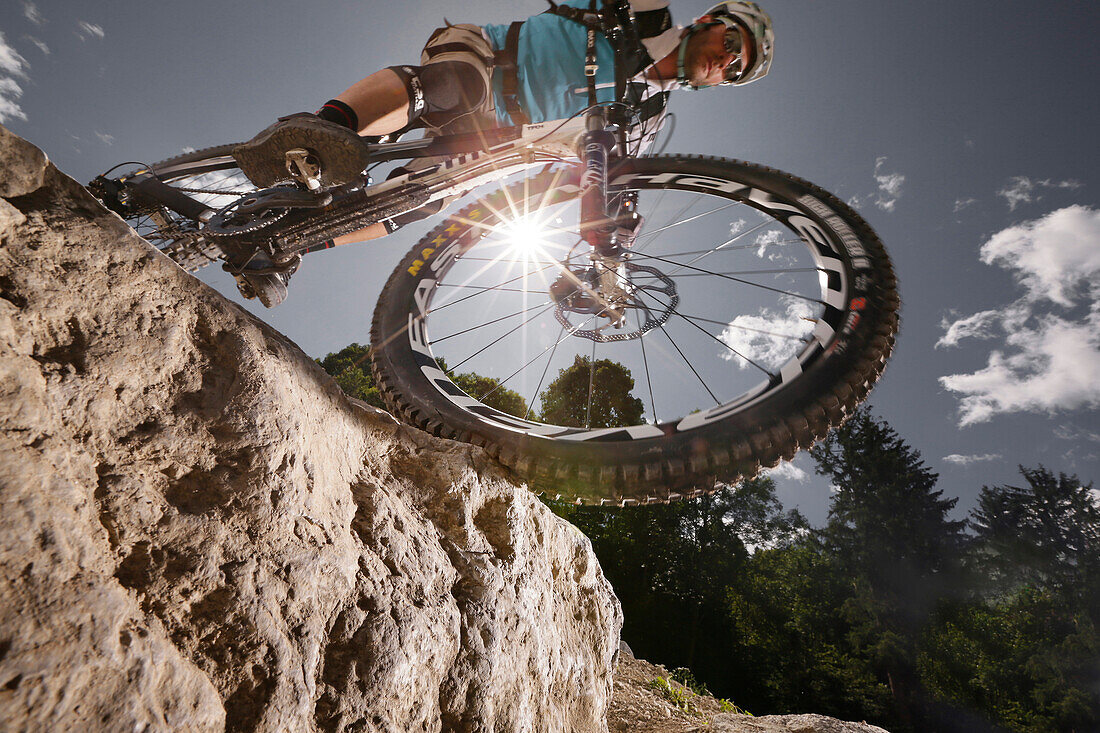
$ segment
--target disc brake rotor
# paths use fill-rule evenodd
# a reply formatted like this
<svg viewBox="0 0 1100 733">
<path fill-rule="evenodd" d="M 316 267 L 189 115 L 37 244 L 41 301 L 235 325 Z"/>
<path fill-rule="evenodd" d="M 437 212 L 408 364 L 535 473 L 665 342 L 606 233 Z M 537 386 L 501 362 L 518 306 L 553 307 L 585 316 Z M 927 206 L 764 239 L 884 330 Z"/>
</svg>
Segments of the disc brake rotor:
<svg viewBox="0 0 1100 733">
<path fill-rule="evenodd" d="M 605 333 L 611 323 L 591 329 L 583 329 L 571 322 L 568 314 L 572 312 L 563 302 L 559 302 L 555 312 L 555 318 L 573 336 L 601 343 L 626 341 L 639 338 L 648 332 L 663 325 L 670 319 L 679 303 L 679 298 L 674 281 L 656 268 L 626 262 L 625 266 L 628 276 L 632 302 L 627 306 L 644 313 L 645 319 L 637 329 L 627 332 Z M 640 293 L 661 294 L 668 300 L 664 304 L 657 298 L 652 298 L 661 307 L 655 311 L 637 297 Z M 630 276 L 635 273 L 647 273 L 660 281 L 661 285 L 637 284 Z"/>
</svg>

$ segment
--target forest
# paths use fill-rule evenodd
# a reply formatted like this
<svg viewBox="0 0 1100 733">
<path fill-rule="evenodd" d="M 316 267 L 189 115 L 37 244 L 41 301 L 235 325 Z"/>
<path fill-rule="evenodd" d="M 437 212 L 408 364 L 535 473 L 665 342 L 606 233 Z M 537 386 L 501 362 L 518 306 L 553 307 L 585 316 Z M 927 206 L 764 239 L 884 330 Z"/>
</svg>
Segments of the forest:
<svg viewBox="0 0 1100 733">
<path fill-rule="evenodd" d="M 984 486 L 966 519 L 952 518 L 957 500 L 945 497 L 919 452 L 883 420 L 864 407 L 810 452 L 816 469 L 833 487 L 825 526 L 813 527 L 798 512 L 783 508 L 771 478 L 759 476 L 694 500 L 620 509 L 580 506 L 544 498 L 550 508 L 586 533 L 624 608 L 623 638 L 638 657 L 676 669 L 678 678 L 756 715 L 809 712 L 876 724 L 892 731 L 1098 731 L 1100 720 L 1100 493 L 1076 477 L 1043 466 L 1021 467 L 1014 485 Z M 629 371 L 613 362 L 578 359 L 541 393 L 539 414 L 560 424 L 622 425 L 641 418 Z M 318 361 L 352 397 L 383 407 L 369 371 L 369 347 L 353 344 Z M 454 382 L 474 396 L 488 392 L 495 407 L 520 415 L 536 409 L 489 377 L 455 373 Z M 580 382 L 587 389 L 594 373 L 599 400 L 577 399 Z M 586 403 L 600 405 L 599 414 L 585 414 Z"/>
</svg>

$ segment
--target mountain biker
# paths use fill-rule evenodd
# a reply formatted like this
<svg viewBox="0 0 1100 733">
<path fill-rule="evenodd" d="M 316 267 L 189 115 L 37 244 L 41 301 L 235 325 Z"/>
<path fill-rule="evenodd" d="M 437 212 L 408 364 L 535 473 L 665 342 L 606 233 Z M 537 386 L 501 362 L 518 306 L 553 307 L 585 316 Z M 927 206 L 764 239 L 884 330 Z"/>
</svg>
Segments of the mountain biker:
<svg viewBox="0 0 1100 733">
<path fill-rule="evenodd" d="M 507 25 L 448 25 L 433 32 L 422 53 L 420 66 L 393 66 L 370 75 L 325 104 L 316 114 L 300 113 L 282 119 L 233 151 L 239 167 L 257 186 L 268 187 L 288 178 L 286 151 L 306 147 L 321 160 L 323 185 L 336 185 L 354 180 L 369 165 L 360 137 L 379 141 L 395 138 L 412 129 L 424 128 L 429 135 L 451 134 L 566 118 L 583 111 L 590 104 L 587 75 L 588 30 L 577 18 L 597 5 L 586 0 L 565 0 L 557 6 L 552 0 L 550 11 Z M 769 73 L 774 43 L 770 17 L 755 2 L 729 1 L 716 4 L 686 27 L 673 26 L 667 0 L 627 0 L 643 47 L 629 57 L 628 90 L 641 113 L 639 148 L 651 143 L 662 122 L 668 95 L 673 88 L 695 89 L 750 83 Z M 306 252 L 382 237 L 411 222 L 439 212 L 447 202 L 438 202 L 309 248 Z M 270 308 L 285 299 L 286 285 L 301 258 L 275 264 L 261 252 L 247 263 L 245 268 L 280 269 L 274 274 L 243 275 L 268 280 L 264 305 Z M 595 95 L 599 102 L 612 101 L 615 85 L 614 52 L 602 33 L 596 33 Z M 432 164 L 419 158 L 404 166 L 405 171 Z M 249 287 L 239 282 L 243 295 L 252 297 Z"/>
</svg>

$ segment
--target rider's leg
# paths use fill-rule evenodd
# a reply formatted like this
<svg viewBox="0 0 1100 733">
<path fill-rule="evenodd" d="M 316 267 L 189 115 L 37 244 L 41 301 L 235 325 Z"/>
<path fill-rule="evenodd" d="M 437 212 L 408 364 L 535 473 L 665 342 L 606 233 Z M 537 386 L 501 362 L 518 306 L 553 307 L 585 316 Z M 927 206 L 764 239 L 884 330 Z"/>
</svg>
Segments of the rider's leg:
<svg viewBox="0 0 1100 733">
<path fill-rule="evenodd" d="M 395 132 L 406 126 L 409 120 L 409 92 L 404 80 L 392 69 L 387 68 L 370 75 L 358 82 L 335 98 L 347 105 L 354 113 L 358 124 L 356 131 L 363 136 L 381 136 Z"/>
</svg>

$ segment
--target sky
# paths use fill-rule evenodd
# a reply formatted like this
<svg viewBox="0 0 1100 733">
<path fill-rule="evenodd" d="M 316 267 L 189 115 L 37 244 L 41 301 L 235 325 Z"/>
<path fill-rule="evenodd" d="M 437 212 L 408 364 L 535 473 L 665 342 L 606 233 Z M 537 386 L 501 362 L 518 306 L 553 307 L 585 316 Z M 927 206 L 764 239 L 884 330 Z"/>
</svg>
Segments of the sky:
<svg viewBox="0 0 1100 733">
<path fill-rule="evenodd" d="M 1017 464 L 1074 473 L 1087 483 L 1100 475 L 1100 144 L 1100 5 L 1089 1 L 953 0 L 772 0 L 762 3 L 775 20 L 776 60 L 767 79 L 741 88 L 673 94 L 676 126 L 665 152 L 708 154 L 753 161 L 805 177 L 854 205 L 876 230 L 894 259 L 903 302 L 897 349 L 869 401 L 940 475 L 939 489 L 959 500 L 955 517 L 971 509 L 982 485 L 1018 484 Z M 0 123 L 43 148 L 58 167 L 83 182 L 123 160 L 156 161 L 187 150 L 246 139 L 282 114 L 315 108 L 363 76 L 388 65 L 416 62 L 427 35 L 447 17 L 451 22 L 504 23 L 546 9 L 541 0 L 406 3 L 182 0 L 172 3 L 125 0 L 8 1 L 0 9 Z M 427 228 L 412 226 L 384 240 L 316 254 L 294 276 L 288 301 L 272 311 L 239 299 L 229 278 L 213 270 L 200 277 L 294 340 L 313 357 L 368 339 L 373 305 L 390 270 Z M 784 501 L 818 524 L 824 521 L 831 488 L 803 454 L 773 473 Z M 673 1 L 674 19 L 681 24 L 706 10 L 706 3 Z"/>
</svg>

